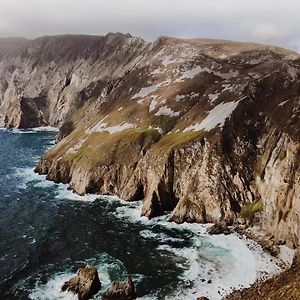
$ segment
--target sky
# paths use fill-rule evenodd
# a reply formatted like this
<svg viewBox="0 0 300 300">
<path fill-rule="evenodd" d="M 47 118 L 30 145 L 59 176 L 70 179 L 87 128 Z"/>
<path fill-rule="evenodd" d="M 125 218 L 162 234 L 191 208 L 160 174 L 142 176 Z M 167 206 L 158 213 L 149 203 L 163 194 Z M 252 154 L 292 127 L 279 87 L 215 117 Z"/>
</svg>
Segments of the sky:
<svg viewBox="0 0 300 300">
<path fill-rule="evenodd" d="M 160 36 L 172 36 L 182 38 L 212 38 L 259 42 L 278 45 L 295 50 L 300 52 L 300 0 L 153 0 L 22 0 L 0 0 L 0 37 L 14 36 L 32 38 L 45 35 L 62 34 L 84 34 L 103 35 L 109 32 L 117 32 L 130 33 L 135 36 L 140 36 L 147 40 L 154 40 Z"/>
</svg>

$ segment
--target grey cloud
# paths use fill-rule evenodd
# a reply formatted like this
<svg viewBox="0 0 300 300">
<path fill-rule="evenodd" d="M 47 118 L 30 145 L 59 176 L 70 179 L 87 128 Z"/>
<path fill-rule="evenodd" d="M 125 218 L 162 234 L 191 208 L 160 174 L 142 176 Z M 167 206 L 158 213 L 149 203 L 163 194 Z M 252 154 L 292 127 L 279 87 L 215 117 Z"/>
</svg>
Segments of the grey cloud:
<svg viewBox="0 0 300 300">
<path fill-rule="evenodd" d="M 218 38 L 260 42 L 276 44 L 291 48 L 300 51 L 300 38 L 299 34 L 300 22 L 299 14 L 300 8 L 300 2 L 296 0 L 182 0 L 83 0 L 0 0 L 0 36 L 16 36 L 35 37 L 43 35 L 69 33 L 104 34 L 111 31 L 129 32 L 134 35 L 141 36 L 148 40 L 152 40 L 161 35 L 169 35 L 184 38 Z"/>
</svg>

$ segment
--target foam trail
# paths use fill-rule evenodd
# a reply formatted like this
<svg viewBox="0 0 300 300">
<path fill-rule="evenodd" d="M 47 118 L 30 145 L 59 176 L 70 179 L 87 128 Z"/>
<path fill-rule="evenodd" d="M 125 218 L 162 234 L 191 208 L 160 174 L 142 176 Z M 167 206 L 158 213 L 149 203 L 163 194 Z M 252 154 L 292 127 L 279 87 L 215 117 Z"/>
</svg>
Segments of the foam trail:
<svg viewBox="0 0 300 300">
<path fill-rule="evenodd" d="M 167 222 L 168 216 L 163 216 L 149 220 L 144 217 L 140 217 L 141 202 L 128 203 L 115 197 L 100 197 L 105 201 L 118 201 L 122 206 L 118 207 L 114 213 L 115 217 L 123 219 L 125 218 L 131 222 L 140 222 L 150 227 L 139 234 L 144 238 L 155 239 L 165 244 L 159 246 L 158 249 L 164 252 L 172 253 L 174 258 L 179 257 L 183 258 L 186 262 L 183 266 L 181 261 L 177 266 L 186 269 L 181 277 L 183 285 L 189 286 L 189 288 L 179 288 L 165 299 L 194 299 L 196 294 L 203 295 L 213 300 L 219 300 L 234 288 L 247 287 L 257 279 L 279 272 L 280 270 L 275 261 L 272 262 L 272 257 L 267 254 L 254 242 L 245 239 L 241 239 L 237 234 L 212 236 L 206 234 L 207 225 L 182 223 L 184 224 L 178 224 Z M 90 195 L 80 196 L 69 190 L 65 184 L 56 184 L 50 181 L 45 181 L 45 176 L 41 176 L 33 172 L 33 169 L 21 169 L 18 174 L 23 174 L 27 182 L 33 182 L 34 186 L 38 187 L 57 186 L 57 191 L 56 198 L 79 201 L 92 201 L 101 196 L 95 195 Z M 170 230 L 183 231 L 187 231 L 194 235 L 193 240 L 193 246 L 186 248 L 176 248 L 167 244 L 169 242 L 181 241 L 180 240 L 169 236 L 165 233 L 156 233 L 151 230 L 152 225 L 159 225 Z M 61 277 L 53 279 L 46 288 L 52 287 Z M 203 279 L 210 279 L 211 283 L 208 284 L 207 280 L 202 282 Z M 48 298 L 51 299 L 66 299 L 64 298 Z"/>
<path fill-rule="evenodd" d="M 72 272 L 66 271 L 68 272 L 54 274 L 46 284 L 36 284 L 35 288 L 31 291 L 30 295 L 30 299 L 37 300 L 43 299 L 52 300 L 60 299 L 63 300 L 74 300 L 78 297 L 72 293 L 68 292 L 60 292 L 62 285 L 74 275 Z M 93 265 L 97 270 L 101 283 L 101 289 L 99 293 L 93 298 L 100 299 L 99 294 L 107 290 L 111 285 L 112 281 L 110 277 L 110 273 L 114 270 L 123 270 L 123 277 L 125 277 L 125 269 L 124 265 L 120 261 L 105 253 L 104 253 L 96 257 L 89 259 L 85 261 L 79 262 L 82 266 L 82 267 L 87 264 Z"/>
<path fill-rule="evenodd" d="M 100 197 L 105 201 L 117 201 L 121 204 L 113 213 L 116 218 L 126 219 L 130 222 L 143 224 L 147 228 L 140 232 L 141 237 L 147 239 L 157 239 L 160 243 L 158 249 L 163 254 L 168 252 L 168 258 L 173 259 L 184 271 L 180 278 L 181 282 L 178 287 L 165 298 L 171 300 L 194 299 L 198 296 L 205 296 L 212 300 L 219 300 L 234 288 L 247 287 L 257 279 L 265 277 L 280 271 L 277 260 L 273 258 L 262 250 L 260 246 L 254 242 L 241 237 L 237 234 L 212 236 L 206 234 L 207 225 L 182 223 L 178 224 L 167 222 L 168 216 L 163 216 L 149 220 L 144 217 L 140 217 L 140 213 L 142 202 L 129 203 L 121 200 L 116 197 Z M 33 168 L 16 169 L 17 174 L 21 179 L 21 184 L 31 184 L 37 188 L 55 187 L 56 198 L 61 199 L 80 201 L 93 201 L 101 196 L 91 195 L 80 196 L 67 189 L 67 185 L 46 181 L 45 176 L 34 173 Z M 72 294 L 58 293 L 62 283 L 73 274 L 67 273 L 56 274 L 46 285 L 37 287 L 31 295 L 32 299 L 74 299 Z M 169 236 L 164 229 L 178 232 L 182 231 L 190 233 L 192 244 L 182 248 L 171 245 L 174 242 L 179 242 L 183 240 Z M 109 265 L 100 260 L 101 264 L 95 263 L 103 281 L 103 286 L 109 286 L 110 282 L 109 274 Z M 140 299 L 157 299 L 156 294 L 144 296 Z M 162 232 L 157 233 L 152 230 L 153 225 L 161 227 Z M 283 251 L 288 254 L 288 251 Z"/>
<path fill-rule="evenodd" d="M 46 175 L 40 175 L 37 173 L 35 173 L 33 168 L 16 168 L 15 173 L 21 180 L 19 184 L 21 188 L 26 188 L 28 183 L 32 183 L 34 187 L 42 188 L 55 187 L 56 199 L 62 199 L 80 201 L 85 201 L 90 202 L 100 197 L 99 195 L 91 194 L 87 194 L 82 196 L 75 193 L 68 189 L 68 186 L 65 184 L 60 183 L 60 184 L 55 183 L 52 181 L 46 180 Z"/>
<path fill-rule="evenodd" d="M 140 216 L 140 210 L 141 202 L 136 203 L 130 203 L 117 208 L 115 214 L 116 218 L 125 218 L 132 222 L 139 222 L 149 226 L 149 229 L 141 231 L 140 234 L 143 238 L 153 238 L 167 243 L 173 240 L 163 233 L 161 234 L 151 231 L 152 225 L 159 225 L 170 230 L 183 231 L 187 231 L 193 234 L 193 245 L 190 247 L 178 248 L 165 244 L 158 246 L 159 250 L 168 252 L 185 259 L 186 264 L 179 263 L 178 266 L 186 268 L 181 278 L 183 288 L 180 287 L 165 299 L 195 299 L 195 295 L 201 296 L 205 296 L 212 300 L 219 300 L 234 289 L 239 288 L 248 287 L 258 279 L 264 279 L 269 277 L 274 274 L 278 273 L 282 270 L 279 266 L 279 261 L 267 253 L 255 242 L 242 237 L 236 233 L 228 235 L 219 235 L 211 236 L 206 233 L 206 229 L 211 224 L 192 224 L 188 223 L 178 224 L 171 222 L 167 222 L 168 216 L 157 217 L 150 220 Z M 190 286 L 185 289 L 184 286 Z"/>
<path fill-rule="evenodd" d="M 70 279 L 70 278 L 75 275 L 71 273 L 64 273 L 60 274 L 57 274 L 44 285 L 39 286 L 38 284 L 29 296 L 30 299 L 35 300 L 45 299 L 50 300 L 76 300 L 78 299 L 77 295 L 72 294 L 74 293 L 66 292 L 60 292 L 62 286 L 64 282 Z"/>
<path fill-rule="evenodd" d="M 58 128 L 53 127 L 49 126 L 45 126 L 43 127 L 39 127 L 31 128 L 21 129 L 15 128 L 9 129 L 1 127 L 0 130 L 1 131 L 5 131 L 13 133 L 22 134 L 34 133 L 43 132 L 58 132 Z"/>
</svg>

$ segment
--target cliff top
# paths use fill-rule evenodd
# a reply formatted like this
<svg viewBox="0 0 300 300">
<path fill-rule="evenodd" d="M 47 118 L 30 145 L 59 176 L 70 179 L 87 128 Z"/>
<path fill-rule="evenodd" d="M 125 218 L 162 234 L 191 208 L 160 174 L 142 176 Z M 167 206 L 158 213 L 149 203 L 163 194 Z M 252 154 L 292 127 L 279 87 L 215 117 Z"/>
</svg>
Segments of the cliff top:
<svg viewBox="0 0 300 300">
<path fill-rule="evenodd" d="M 104 45 L 109 42 L 115 41 L 138 40 L 143 44 L 151 44 L 155 45 L 160 44 L 169 45 L 173 46 L 177 44 L 182 44 L 186 43 L 193 46 L 203 48 L 204 53 L 213 56 L 213 57 L 221 55 L 235 55 L 242 52 L 255 51 L 270 51 L 276 53 L 281 54 L 295 58 L 300 57 L 299 53 L 291 50 L 276 46 L 250 42 L 245 42 L 217 39 L 183 39 L 166 36 L 161 36 L 152 43 L 147 42 L 141 38 L 135 37 L 128 33 L 124 34 L 119 32 L 114 33 L 110 32 L 103 36 L 93 35 L 74 34 L 52 35 L 47 35 L 33 39 L 17 38 L 12 37 L 6 38 L 0 38 L 0 57 L 4 55 L 11 56 L 20 55 L 29 48 L 33 48 L 37 47 L 41 50 L 48 52 L 49 50 L 57 51 L 61 49 L 65 52 L 78 53 L 83 54 L 92 52 L 103 48 Z M 60 50 L 58 54 L 62 55 Z"/>
</svg>

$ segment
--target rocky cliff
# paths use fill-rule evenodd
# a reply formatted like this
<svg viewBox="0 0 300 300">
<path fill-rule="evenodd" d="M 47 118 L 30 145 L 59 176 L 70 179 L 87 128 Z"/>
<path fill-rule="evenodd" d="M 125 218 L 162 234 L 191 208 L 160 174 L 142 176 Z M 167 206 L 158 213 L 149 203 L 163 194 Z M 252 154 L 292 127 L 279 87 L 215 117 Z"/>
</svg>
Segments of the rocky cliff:
<svg viewBox="0 0 300 300">
<path fill-rule="evenodd" d="M 60 127 L 58 143 L 40 159 L 36 171 L 57 182 L 69 183 L 71 188 L 79 194 L 92 193 L 117 195 L 126 200 L 131 201 L 143 199 L 142 215 L 151 217 L 170 212 L 170 219 L 176 222 L 215 222 L 220 220 L 230 223 L 242 218 L 247 222 L 259 224 L 276 241 L 297 248 L 300 235 L 300 176 L 299 157 L 300 123 L 299 119 L 300 101 L 300 55 L 291 51 L 272 46 L 216 40 L 184 40 L 162 37 L 152 43 L 124 34 L 109 34 L 103 37 L 85 36 L 67 36 L 45 37 L 34 40 L 0 40 L 0 125 L 7 127 L 30 127 L 48 125 Z"/>
</svg>

